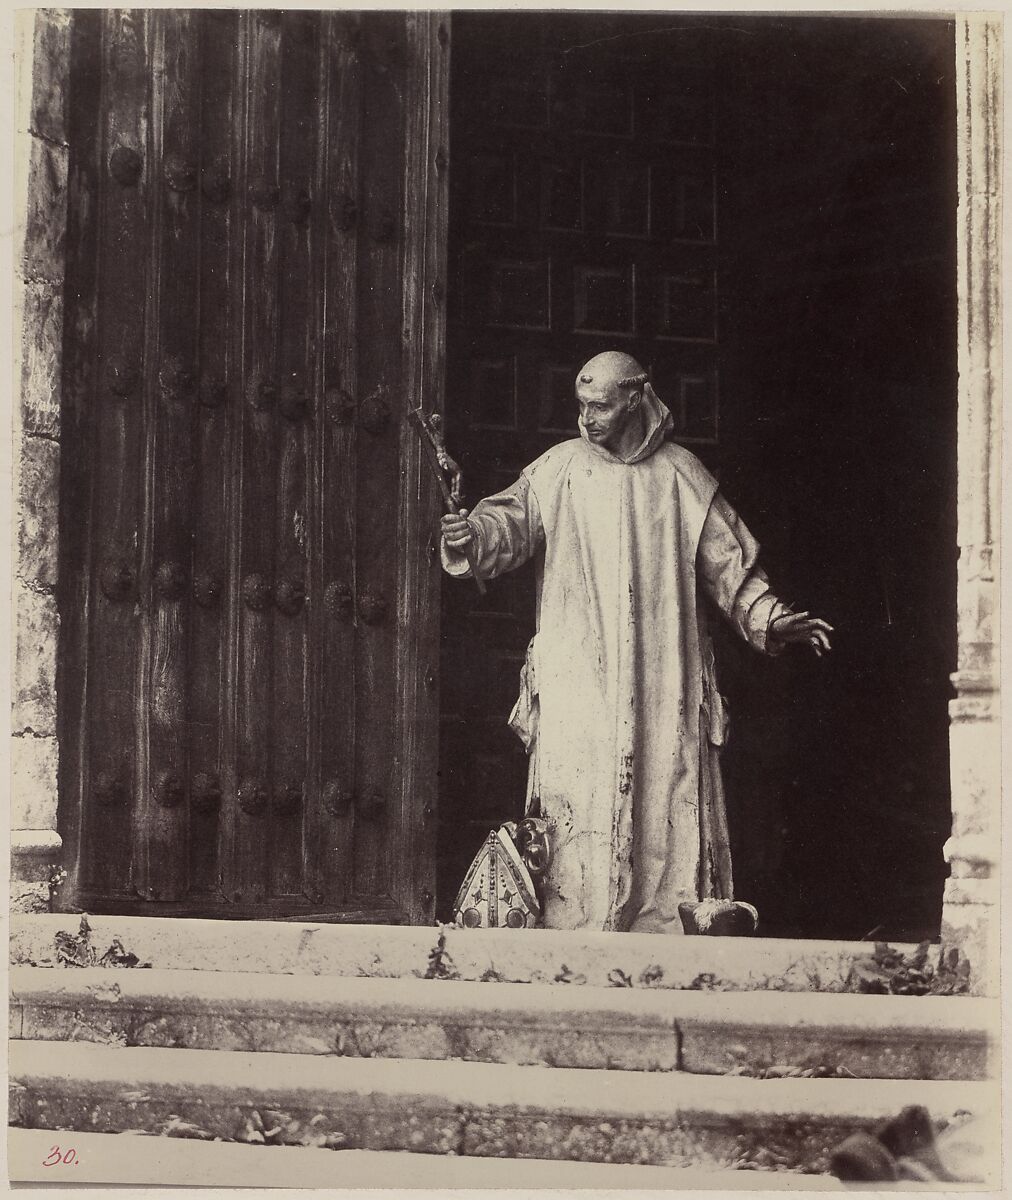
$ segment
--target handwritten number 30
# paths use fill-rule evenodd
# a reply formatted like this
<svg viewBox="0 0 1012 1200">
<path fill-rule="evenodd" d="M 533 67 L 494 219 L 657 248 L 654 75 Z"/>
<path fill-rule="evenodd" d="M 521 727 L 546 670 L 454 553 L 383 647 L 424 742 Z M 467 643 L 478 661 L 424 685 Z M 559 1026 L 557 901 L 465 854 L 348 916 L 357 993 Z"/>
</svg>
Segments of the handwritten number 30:
<svg viewBox="0 0 1012 1200">
<path fill-rule="evenodd" d="M 70 1148 L 62 1153 L 59 1145 L 54 1145 L 51 1149 L 48 1156 L 43 1162 L 42 1166 L 49 1167 L 61 1164 L 66 1165 L 74 1164 L 77 1160 L 75 1148 Z"/>
</svg>

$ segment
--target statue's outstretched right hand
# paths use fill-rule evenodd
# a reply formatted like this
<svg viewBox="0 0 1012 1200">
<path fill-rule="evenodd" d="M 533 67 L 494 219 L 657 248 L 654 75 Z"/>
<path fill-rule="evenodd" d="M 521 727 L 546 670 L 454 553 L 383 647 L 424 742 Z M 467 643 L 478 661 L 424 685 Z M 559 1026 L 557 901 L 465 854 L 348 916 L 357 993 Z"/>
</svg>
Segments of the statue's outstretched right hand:
<svg viewBox="0 0 1012 1200">
<path fill-rule="evenodd" d="M 445 514 L 441 520 L 441 531 L 443 539 L 448 547 L 462 553 L 474 540 L 474 533 L 467 519 L 468 509 L 462 509 L 456 514 Z"/>
</svg>

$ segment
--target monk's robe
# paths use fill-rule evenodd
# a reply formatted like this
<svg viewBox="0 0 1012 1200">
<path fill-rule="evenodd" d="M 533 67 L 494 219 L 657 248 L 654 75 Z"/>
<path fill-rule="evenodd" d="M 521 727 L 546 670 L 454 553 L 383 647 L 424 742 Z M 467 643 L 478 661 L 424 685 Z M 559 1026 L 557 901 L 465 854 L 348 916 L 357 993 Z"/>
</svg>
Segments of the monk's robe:
<svg viewBox="0 0 1012 1200">
<path fill-rule="evenodd" d="M 640 448 L 624 459 L 581 436 L 553 447 L 525 470 L 513 487 L 479 502 L 470 515 L 479 572 L 487 580 L 537 557 L 537 623 L 521 678 L 521 694 L 509 721 L 524 742 L 530 757 L 527 809 L 549 819 L 553 860 L 543 882 L 545 927 L 682 933 L 677 904 L 711 897 L 732 899 L 733 885 L 719 751 L 727 732 L 726 714 L 716 683 L 706 607 L 712 601 L 747 642 L 766 654 L 768 625 L 784 610 L 757 563 L 758 544 L 718 491 L 716 481 L 692 453 L 665 440 L 672 416 L 649 388 L 643 402 L 647 431 Z M 443 567 L 453 576 L 469 575 L 465 557 L 442 544 Z"/>
</svg>

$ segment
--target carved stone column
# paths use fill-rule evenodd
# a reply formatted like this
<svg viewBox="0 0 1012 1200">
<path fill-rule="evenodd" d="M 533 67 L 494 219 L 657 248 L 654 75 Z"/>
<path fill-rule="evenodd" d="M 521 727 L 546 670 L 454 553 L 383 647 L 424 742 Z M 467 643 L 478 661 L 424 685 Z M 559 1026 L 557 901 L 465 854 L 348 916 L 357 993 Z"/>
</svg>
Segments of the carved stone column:
<svg viewBox="0 0 1012 1200">
<path fill-rule="evenodd" d="M 999 615 L 998 541 L 1000 524 L 1001 318 L 1001 23 L 984 15 L 970 14 L 956 18 L 957 141 L 958 157 L 958 336 L 959 396 L 958 437 L 958 662 L 952 680 L 957 694 L 950 704 L 950 763 L 952 799 L 952 834 L 944 850 L 952 872 L 945 889 L 941 937 L 943 942 L 956 945 L 971 960 L 977 991 L 997 995 L 999 928 L 998 860 L 1000 839 Z"/>
</svg>

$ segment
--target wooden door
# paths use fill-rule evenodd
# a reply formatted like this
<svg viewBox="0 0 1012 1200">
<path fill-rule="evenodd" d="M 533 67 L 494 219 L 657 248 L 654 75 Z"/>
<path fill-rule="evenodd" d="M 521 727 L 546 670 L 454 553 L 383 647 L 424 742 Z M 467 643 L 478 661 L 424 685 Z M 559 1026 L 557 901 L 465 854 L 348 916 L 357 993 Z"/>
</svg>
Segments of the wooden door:
<svg viewBox="0 0 1012 1200">
<path fill-rule="evenodd" d="M 404 414 L 413 403 L 440 404 L 447 29 L 438 15 L 148 10 L 75 13 L 73 34 L 71 177 L 62 508 L 61 816 L 73 903 L 99 910 L 406 921 L 431 918 L 437 585 L 430 536 L 439 508 Z"/>
<path fill-rule="evenodd" d="M 451 447 L 464 466 L 468 494 L 472 501 L 511 484 L 523 468 L 556 442 L 577 435 L 573 387 L 577 368 L 595 353 L 616 347 L 638 356 L 676 419 L 675 437 L 716 467 L 718 424 L 718 355 L 713 46 L 705 23 L 684 17 L 514 13 L 458 15 L 455 19 L 453 80 L 447 419 Z M 530 565 L 492 584 L 483 601 L 469 584 L 444 582 L 445 627 L 442 671 L 440 895 L 444 910 L 489 825 L 517 816 L 525 794 L 526 761 L 520 743 L 506 726 L 534 616 L 533 570 Z"/>
</svg>

